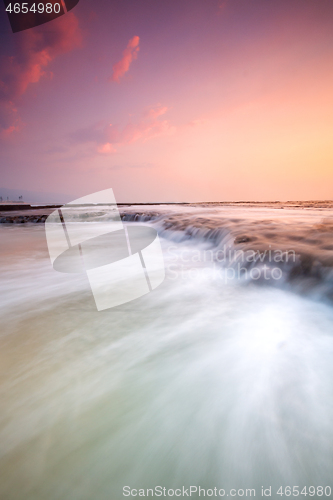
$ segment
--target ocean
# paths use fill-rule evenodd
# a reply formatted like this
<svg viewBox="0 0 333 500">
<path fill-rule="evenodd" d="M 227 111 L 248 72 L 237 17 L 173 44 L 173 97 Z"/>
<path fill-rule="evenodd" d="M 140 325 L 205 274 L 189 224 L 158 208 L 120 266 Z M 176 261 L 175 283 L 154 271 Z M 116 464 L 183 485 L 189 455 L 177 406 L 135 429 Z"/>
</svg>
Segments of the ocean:
<svg viewBox="0 0 333 500">
<path fill-rule="evenodd" d="M 203 204 L 190 206 L 168 205 L 121 207 L 124 224 L 147 224 L 159 231 L 167 278 L 158 288 L 134 301 L 103 311 L 97 311 L 86 274 L 55 272 L 50 262 L 43 224 L 0 224 L 1 283 L 0 376 L 0 498 L 4 500 L 119 500 L 126 497 L 240 497 L 249 496 L 279 498 L 290 496 L 331 497 L 333 458 L 333 213 L 330 207 L 302 206 L 224 206 Z M 107 213 L 91 211 L 85 224 L 108 221 Z"/>
</svg>

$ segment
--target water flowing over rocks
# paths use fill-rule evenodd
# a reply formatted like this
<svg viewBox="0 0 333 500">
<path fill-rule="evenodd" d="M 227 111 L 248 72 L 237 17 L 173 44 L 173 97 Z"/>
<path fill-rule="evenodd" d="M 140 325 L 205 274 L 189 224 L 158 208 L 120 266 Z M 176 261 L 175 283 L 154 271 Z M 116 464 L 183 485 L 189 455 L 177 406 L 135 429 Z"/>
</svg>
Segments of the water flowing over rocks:
<svg viewBox="0 0 333 500">
<path fill-rule="evenodd" d="M 134 205 L 119 205 L 121 221 L 131 223 L 148 223 L 154 225 L 160 235 L 172 243 L 195 245 L 199 248 L 209 248 L 217 265 L 224 268 L 238 270 L 243 283 L 254 282 L 259 285 L 271 285 L 279 287 L 286 287 L 295 291 L 333 300 L 333 202 L 321 202 L 255 203 L 222 203 Z M 0 215 L 0 224 L 11 225 L 42 224 L 55 207 L 34 208 L 28 211 L 4 212 Z M 108 210 L 98 206 L 98 210 L 90 210 L 85 215 L 85 223 L 100 221 L 107 223 L 109 219 Z M 266 272 L 258 278 L 254 274 L 254 268 Z M 275 270 L 275 275 L 281 274 L 280 279 L 267 279 Z"/>
</svg>

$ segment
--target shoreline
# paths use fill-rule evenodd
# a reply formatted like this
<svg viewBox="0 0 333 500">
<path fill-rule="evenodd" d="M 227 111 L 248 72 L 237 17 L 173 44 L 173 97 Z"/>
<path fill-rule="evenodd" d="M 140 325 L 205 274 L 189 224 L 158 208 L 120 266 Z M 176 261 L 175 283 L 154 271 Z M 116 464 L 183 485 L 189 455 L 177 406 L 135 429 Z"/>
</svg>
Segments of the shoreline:
<svg viewBox="0 0 333 500">
<path fill-rule="evenodd" d="M 118 203 L 117 206 L 121 208 L 120 213 L 122 217 L 128 214 L 124 208 L 129 208 L 133 217 L 141 217 L 147 215 L 147 210 L 141 210 L 145 207 L 149 207 L 148 212 L 154 207 L 205 208 L 226 208 L 230 207 L 259 208 L 267 208 L 277 210 L 287 209 L 288 210 L 328 210 L 333 209 L 333 200 L 323 200 L 321 201 L 293 201 L 281 202 L 277 201 L 271 202 L 254 202 L 250 201 L 222 202 L 200 202 L 196 203 L 190 202 L 182 202 L 140 203 Z M 0 224 L 42 223 L 45 223 L 46 218 L 55 210 L 64 206 L 55 204 L 49 205 L 36 205 L 11 203 L 7 204 L 3 202 L 0 205 Z M 158 216 L 162 214 L 157 210 L 149 215 Z M 137 211 L 133 212 L 133 207 L 141 207 Z"/>
<path fill-rule="evenodd" d="M 170 242 L 168 246 L 179 243 L 190 245 L 195 244 L 199 250 L 207 248 L 214 254 L 214 261 L 221 265 L 220 256 L 227 250 L 229 256 L 222 267 L 229 269 L 228 273 L 234 272 L 240 261 L 242 272 L 251 273 L 254 267 L 272 273 L 278 269 L 281 276 L 279 283 L 271 282 L 275 287 L 284 286 L 293 291 L 306 295 L 316 294 L 326 301 L 333 303 L 333 201 L 328 208 L 323 208 L 323 202 L 305 207 L 297 207 L 295 201 L 292 206 L 276 204 L 269 207 L 259 203 L 252 207 L 241 205 L 228 206 L 219 204 L 175 205 L 135 205 L 119 206 L 120 219 L 125 223 L 153 223 L 160 235 Z M 53 212 L 54 208 L 35 208 L 28 211 L 0 212 L 0 226 L 5 231 L 18 226 L 29 228 L 29 223 L 38 224 L 41 231 L 48 216 Z M 108 223 L 107 210 L 101 211 L 96 207 L 84 221 Z M 256 276 L 250 282 L 262 283 Z M 184 263 L 188 262 L 185 254 Z"/>
</svg>

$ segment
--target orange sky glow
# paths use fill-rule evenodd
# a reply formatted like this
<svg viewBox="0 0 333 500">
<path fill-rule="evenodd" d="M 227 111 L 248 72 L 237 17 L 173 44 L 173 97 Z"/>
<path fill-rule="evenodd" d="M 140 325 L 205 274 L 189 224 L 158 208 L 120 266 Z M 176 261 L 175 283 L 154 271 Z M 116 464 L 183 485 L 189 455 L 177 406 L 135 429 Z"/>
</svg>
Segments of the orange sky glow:
<svg viewBox="0 0 333 500">
<path fill-rule="evenodd" d="M 0 20 L 3 27 L 0 74 L 0 103 L 1 187 L 60 193 L 73 197 L 112 187 L 119 202 L 332 199 L 333 173 L 333 3 L 328 1 L 293 0 L 276 2 L 263 0 L 203 1 L 155 2 L 144 0 L 134 3 L 128 0 L 128 5 L 111 2 L 80 2 L 72 12 L 43 26 L 13 34 L 4 15 Z"/>
</svg>

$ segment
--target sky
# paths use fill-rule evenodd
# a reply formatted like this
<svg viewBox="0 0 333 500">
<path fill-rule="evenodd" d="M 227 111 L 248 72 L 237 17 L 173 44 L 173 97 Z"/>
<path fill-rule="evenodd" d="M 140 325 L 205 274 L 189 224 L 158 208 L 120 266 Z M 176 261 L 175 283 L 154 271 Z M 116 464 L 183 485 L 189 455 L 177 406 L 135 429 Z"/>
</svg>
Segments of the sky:
<svg viewBox="0 0 333 500">
<path fill-rule="evenodd" d="M 112 187 L 118 202 L 137 202 L 314 200 L 333 199 L 333 0 L 80 0 L 79 4 L 67 14 L 41 26 L 12 34 L 3 5 L 0 12 L 0 187 L 50 193 L 63 193 L 69 200 Z"/>
</svg>

